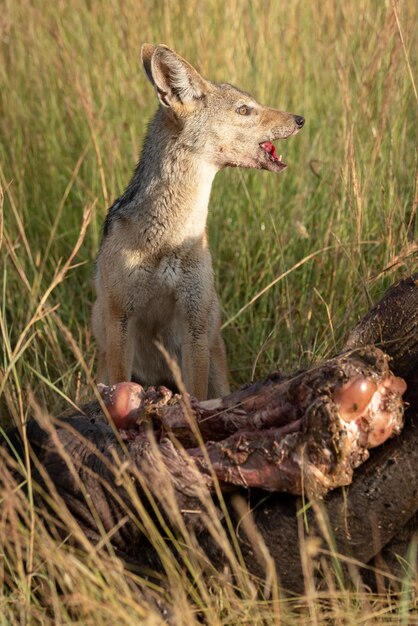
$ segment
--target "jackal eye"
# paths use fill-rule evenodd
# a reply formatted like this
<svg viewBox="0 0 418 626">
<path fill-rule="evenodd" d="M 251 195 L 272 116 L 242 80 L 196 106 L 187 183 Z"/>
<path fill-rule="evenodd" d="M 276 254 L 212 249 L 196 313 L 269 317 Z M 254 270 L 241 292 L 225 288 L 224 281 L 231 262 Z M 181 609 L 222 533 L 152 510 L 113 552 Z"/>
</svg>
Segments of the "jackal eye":
<svg viewBox="0 0 418 626">
<path fill-rule="evenodd" d="M 242 105 L 236 109 L 236 112 L 240 115 L 246 115 L 244 116 L 250 115 L 251 111 L 251 108 L 245 105 Z"/>
</svg>

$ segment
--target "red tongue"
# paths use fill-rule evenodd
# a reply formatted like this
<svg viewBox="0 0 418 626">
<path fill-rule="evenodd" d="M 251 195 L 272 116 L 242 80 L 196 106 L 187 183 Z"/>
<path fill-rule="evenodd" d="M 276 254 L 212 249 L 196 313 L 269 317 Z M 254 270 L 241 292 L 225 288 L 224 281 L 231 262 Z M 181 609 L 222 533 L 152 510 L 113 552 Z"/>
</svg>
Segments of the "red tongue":
<svg viewBox="0 0 418 626">
<path fill-rule="evenodd" d="M 272 155 L 273 158 L 278 159 L 275 146 L 274 145 L 272 142 L 267 141 L 267 142 L 262 143 L 261 145 L 268 153 Z"/>
</svg>

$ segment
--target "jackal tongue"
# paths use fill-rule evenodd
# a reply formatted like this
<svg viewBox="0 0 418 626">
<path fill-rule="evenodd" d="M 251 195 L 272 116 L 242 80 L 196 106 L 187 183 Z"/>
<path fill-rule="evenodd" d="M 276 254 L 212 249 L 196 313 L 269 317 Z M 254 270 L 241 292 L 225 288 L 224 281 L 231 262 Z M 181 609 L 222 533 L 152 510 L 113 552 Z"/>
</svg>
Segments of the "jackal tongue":
<svg viewBox="0 0 418 626">
<path fill-rule="evenodd" d="M 276 152 L 276 149 L 273 143 L 269 141 L 267 141 L 260 144 L 260 145 L 269 155 L 270 159 L 276 162 L 281 163 L 282 163 L 281 156 L 282 155 L 278 156 Z"/>
</svg>

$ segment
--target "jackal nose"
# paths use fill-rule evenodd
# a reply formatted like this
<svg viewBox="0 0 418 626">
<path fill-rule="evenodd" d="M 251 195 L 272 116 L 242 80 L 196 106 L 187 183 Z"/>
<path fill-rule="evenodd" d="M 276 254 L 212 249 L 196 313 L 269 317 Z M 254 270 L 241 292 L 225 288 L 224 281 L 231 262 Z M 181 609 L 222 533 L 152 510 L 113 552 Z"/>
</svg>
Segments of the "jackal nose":
<svg viewBox="0 0 418 626">
<path fill-rule="evenodd" d="M 298 128 L 302 128 L 305 122 L 305 118 L 303 116 L 295 115 L 294 114 L 294 119 Z"/>
</svg>

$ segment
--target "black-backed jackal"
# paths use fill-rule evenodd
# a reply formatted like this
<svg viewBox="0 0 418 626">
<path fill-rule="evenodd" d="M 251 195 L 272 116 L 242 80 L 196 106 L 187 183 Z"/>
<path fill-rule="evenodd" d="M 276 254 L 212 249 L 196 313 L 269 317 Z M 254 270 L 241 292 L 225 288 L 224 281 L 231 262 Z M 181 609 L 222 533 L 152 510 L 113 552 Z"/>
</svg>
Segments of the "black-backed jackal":
<svg viewBox="0 0 418 626">
<path fill-rule="evenodd" d="M 132 179 L 123 195 L 110 208 L 105 222 L 102 242 L 97 261 L 96 286 L 97 299 L 93 307 L 92 326 L 99 352 L 98 381 L 108 384 L 134 379 L 144 385 L 173 385 L 173 374 L 155 341 L 160 341 L 168 352 L 179 364 L 184 383 L 189 392 L 201 400 L 227 394 L 229 390 L 225 349 L 220 330 L 220 309 L 214 283 L 211 255 L 207 243 L 206 226 L 209 197 L 214 176 L 220 169 L 228 166 L 262 169 L 278 173 L 287 166 L 276 153 L 273 141 L 291 136 L 299 131 L 305 122 L 303 117 L 260 105 L 251 95 L 228 84 L 215 84 L 205 79 L 186 61 L 166 46 L 145 44 L 141 49 L 144 70 L 156 93 L 160 106 L 149 128 L 140 159 Z"/>
</svg>

